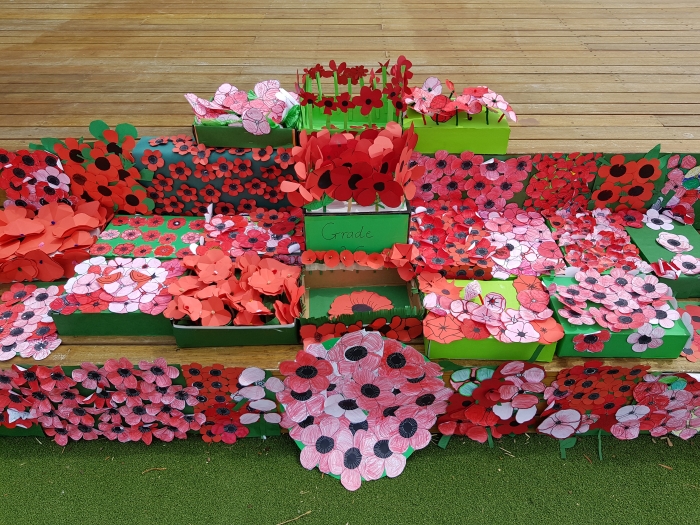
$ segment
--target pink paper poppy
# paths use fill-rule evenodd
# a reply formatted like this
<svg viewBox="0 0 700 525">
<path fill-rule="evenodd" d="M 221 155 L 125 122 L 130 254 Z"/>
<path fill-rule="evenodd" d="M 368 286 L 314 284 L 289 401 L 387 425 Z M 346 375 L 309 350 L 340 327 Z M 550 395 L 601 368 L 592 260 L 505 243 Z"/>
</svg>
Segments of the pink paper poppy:
<svg viewBox="0 0 700 525">
<path fill-rule="evenodd" d="M 351 374 L 360 368 L 366 370 L 371 371 L 375 370 L 379 367 L 383 350 L 383 339 L 377 332 L 371 332 L 359 331 L 347 334 L 340 339 L 329 352 L 329 359 L 337 363 L 338 370 L 342 375 Z"/>
<path fill-rule="evenodd" d="M 666 334 L 664 328 L 658 327 L 655 328 L 652 324 L 648 323 L 642 326 L 635 332 L 629 335 L 627 339 L 628 343 L 632 344 L 632 350 L 636 352 L 643 352 L 650 348 L 652 349 L 660 347 L 663 343 L 663 336 Z"/>
<path fill-rule="evenodd" d="M 639 434 L 640 428 L 640 422 L 637 420 L 626 420 L 628 421 L 619 422 L 614 425 L 610 428 L 610 432 L 617 438 L 621 440 L 628 440 L 637 438 Z"/>
<path fill-rule="evenodd" d="M 330 467 L 329 463 L 330 455 L 336 447 L 336 442 L 335 438 L 340 430 L 340 424 L 338 418 L 327 416 L 320 419 L 313 424 L 301 430 L 300 440 L 305 446 L 301 452 L 300 459 L 303 467 L 310 470 L 318 466 L 320 471 L 326 473 L 330 473 Z"/>
<path fill-rule="evenodd" d="M 335 394 L 327 397 L 324 402 L 324 412 L 329 415 L 337 418 L 344 417 L 348 419 L 352 423 L 360 423 L 366 419 L 366 414 L 360 407 L 357 399 L 345 396 L 341 394 Z"/>
<path fill-rule="evenodd" d="M 333 367 L 326 359 L 318 359 L 314 356 L 302 350 L 297 355 L 295 361 L 285 361 L 280 364 L 280 373 L 286 377 L 284 381 L 291 389 L 297 392 L 306 392 L 308 389 L 315 393 L 321 392 L 327 388 L 329 384 L 328 376 L 333 372 Z"/>
<path fill-rule="evenodd" d="M 379 468 L 378 462 L 368 460 L 373 454 L 373 445 L 367 432 L 359 429 L 354 435 L 348 430 L 340 430 L 335 436 L 335 449 L 329 453 L 328 465 L 332 474 L 340 476 L 342 485 L 347 489 L 353 491 L 360 487 L 362 478 L 369 479 L 377 479 L 375 469 Z"/>
<path fill-rule="evenodd" d="M 315 394 L 310 390 L 298 392 L 288 388 L 277 394 L 277 400 L 285 406 L 286 413 L 294 423 L 299 423 L 306 420 L 310 417 L 312 418 L 320 416 L 324 411 L 324 404 L 325 398 L 319 394 Z"/>
<path fill-rule="evenodd" d="M 540 424 L 537 428 L 538 432 L 549 435 L 557 439 L 565 439 L 573 435 L 579 427 L 581 420 L 581 415 L 577 410 L 571 409 L 565 409 L 557 412 L 551 415 Z"/>
<path fill-rule="evenodd" d="M 254 135 L 264 135 L 270 133 L 270 125 L 262 111 L 255 108 L 250 108 L 243 112 L 242 119 L 243 127 L 250 133 Z"/>
<path fill-rule="evenodd" d="M 342 390 L 343 394 L 350 399 L 356 400 L 357 404 L 361 409 L 369 411 L 374 410 L 380 410 L 393 404 L 395 397 L 392 392 L 393 388 L 392 382 L 388 379 L 377 376 L 372 371 L 360 370 L 353 374 L 353 381 L 347 383 Z"/>
<path fill-rule="evenodd" d="M 199 389 L 192 387 L 183 387 L 179 385 L 172 385 L 168 387 L 168 391 L 162 397 L 162 403 L 169 405 L 178 410 L 184 410 L 186 406 L 195 406 L 199 403 L 196 397 L 199 393 Z M 167 367 L 171 369 L 175 367 Z"/>
<path fill-rule="evenodd" d="M 135 370 L 133 365 L 127 358 L 123 357 L 118 360 L 114 359 L 110 359 L 105 362 L 104 369 L 107 375 L 107 379 L 116 387 L 122 387 L 136 389 L 138 383 L 137 378 L 140 377 L 140 372 Z"/>
<path fill-rule="evenodd" d="M 42 360 L 48 357 L 61 343 L 61 339 L 58 339 L 56 335 L 51 336 L 51 337 L 39 339 L 32 339 L 19 343 L 16 349 L 22 358 L 32 358 L 36 360 Z"/>
<path fill-rule="evenodd" d="M 387 418 L 380 424 L 381 432 L 389 436 L 389 446 L 392 451 L 398 453 L 403 453 L 410 447 L 416 450 L 424 448 L 430 443 L 431 436 L 430 429 L 435 424 L 435 418 L 414 408 L 408 407 L 402 407 L 395 412 L 396 418 Z"/>
<path fill-rule="evenodd" d="M 505 326 L 505 335 L 509 341 L 517 343 L 528 343 L 537 341 L 540 339 L 540 335 L 529 322 L 522 321 L 514 323 Z"/>
<path fill-rule="evenodd" d="M 159 387 L 169 387 L 172 383 L 172 379 L 179 377 L 179 372 L 177 368 L 173 366 L 169 366 L 164 358 L 157 358 L 153 363 L 146 361 L 139 361 L 139 367 L 143 381 L 150 383 L 154 383 Z"/>
</svg>

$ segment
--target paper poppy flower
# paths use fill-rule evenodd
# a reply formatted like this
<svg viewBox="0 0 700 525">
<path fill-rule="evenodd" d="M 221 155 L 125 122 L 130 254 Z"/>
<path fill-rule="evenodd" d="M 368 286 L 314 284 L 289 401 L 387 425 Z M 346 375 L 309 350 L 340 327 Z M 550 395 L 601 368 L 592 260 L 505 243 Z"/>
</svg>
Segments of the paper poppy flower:
<svg viewBox="0 0 700 525">
<path fill-rule="evenodd" d="M 681 253 L 691 251 L 693 247 L 685 236 L 673 234 L 665 232 L 660 232 L 656 240 L 657 243 L 668 250 L 675 253 Z"/>
<path fill-rule="evenodd" d="M 629 335 L 627 339 L 628 343 L 632 344 L 632 350 L 636 352 L 643 352 L 650 348 L 655 348 L 660 347 L 663 343 L 663 337 L 666 331 L 661 327 L 655 327 L 651 324 L 647 323 L 642 326 L 635 332 Z"/>
<path fill-rule="evenodd" d="M 603 351 L 604 347 L 604 344 L 610 340 L 610 332 L 606 330 L 602 330 L 598 332 L 589 334 L 580 334 L 574 337 L 573 341 L 575 350 L 581 352 L 590 352 L 595 353 Z"/>
<path fill-rule="evenodd" d="M 141 161 L 149 170 L 154 172 L 164 165 L 164 161 L 160 152 L 161 151 L 155 150 L 145 149 Z"/>
<path fill-rule="evenodd" d="M 368 86 L 363 86 L 360 90 L 359 94 L 353 97 L 352 101 L 355 106 L 360 108 L 361 114 L 367 116 L 375 108 L 381 108 L 383 105 L 381 90 L 372 88 Z"/>
<path fill-rule="evenodd" d="M 660 214 L 657 210 L 649 209 L 642 220 L 648 228 L 655 230 L 663 230 L 670 231 L 674 228 L 672 219 L 664 215 Z"/>
<path fill-rule="evenodd" d="M 305 392 L 309 390 L 312 392 L 321 392 L 327 388 L 330 382 L 327 376 L 331 374 L 333 369 L 331 364 L 327 360 L 318 358 L 304 351 L 300 351 L 297 355 L 294 361 L 285 361 L 280 364 L 280 373 L 286 377 L 285 382 L 294 392 Z"/>
<path fill-rule="evenodd" d="M 360 312 L 373 312 L 393 309 L 393 304 L 389 299 L 374 292 L 362 291 L 358 291 L 337 297 L 332 303 L 329 310 L 329 316 L 334 317 L 342 315 L 350 315 Z"/>
<path fill-rule="evenodd" d="M 700 273 L 700 259 L 697 258 L 691 255 L 683 254 L 676 254 L 671 261 L 674 264 L 679 268 L 681 273 L 687 275 L 696 275 Z"/>
</svg>

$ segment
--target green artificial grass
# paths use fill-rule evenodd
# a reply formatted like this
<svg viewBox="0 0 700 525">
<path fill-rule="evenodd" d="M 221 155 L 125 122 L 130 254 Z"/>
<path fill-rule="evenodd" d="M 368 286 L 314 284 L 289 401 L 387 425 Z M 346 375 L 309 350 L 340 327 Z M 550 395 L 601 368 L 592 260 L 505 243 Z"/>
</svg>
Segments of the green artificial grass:
<svg viewBox="0 0 700 525">
<path fill-rule="evenodd" d="M 1 438 L 0 442 L 0 524 L 24 525 L 93 524 L 278 524 L 312 511 L 292 524 L 364 524 L 551 523 L 559 525 L 591 523 L 697 523 L 700 519 L 700 448 L 697 442 L 673 439 L 671 448 L 664 439 L 653 442 L 647 435 L 630 442 L 603 437 L 604 461 L 598 459 L 596 437 L 585 437 L 560 460 L 558 442 L 543 436 L 508 438 L 497 441 L 495 448 L 454 437 L 445 451 L 432 444 L 427 449 L 413 453 L 402 476 L 365 483 L 355 494 L 347 491 L 334 479 L 300 467 L 298 447 L 286 436 L 266 440 L 244 439 L 233 446 L 205 443 L 197 438 L 166 444 L 120 444 L 103 440 L 70 444 L 65 450 L 45 438 Z"/>
</svg>

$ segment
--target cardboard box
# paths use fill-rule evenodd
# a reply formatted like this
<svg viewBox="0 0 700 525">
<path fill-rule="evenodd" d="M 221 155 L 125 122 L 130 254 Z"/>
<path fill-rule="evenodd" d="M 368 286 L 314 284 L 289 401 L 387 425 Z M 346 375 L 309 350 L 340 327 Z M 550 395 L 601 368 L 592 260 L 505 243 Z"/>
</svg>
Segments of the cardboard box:
<svg viewBox="0 0 700 525">
<path fill-rule="evenodd" d="M 339 322 L 349 325 L 361 320 L 363 324 L 368 324 L 379 318 L 385 318 L 388 322 L 395 316 L 422 319 L 424 312 L 420 296 L 414 283 L 403 281 L 396 270 L 386 268 L 378 270 L 371 269 L 351 271 L 341 269 L 329 271 L 305 271 L 302 275 L 302 283 L 305 287 L 305 295 L 303 299 L 301 325 L 312 324 L 317 326 L 329 322 Z M 348 315 L 344 315 L 331 319 L 327 313 L 335 297 L 361 290 L 374 292 L 391 300 L 393 308 L 389 310 L 369 311 L 361 311 Z"/>
<path fill-rule="evenodd" d="M 557 312 L 565 306 L 552 296 L 550 306 L 554 311 L 555 318 L 564 328 L 565 336 L 557 344 L 557 357 L 575 357 L 583 359 L 590 358 L 624 358 L 647 359 L 675 359 L 679 357 L 690 336 L 689 331 L 681 320 L 676 321 L 673 328 L 665 330 L 665 334 L 663 338 L 663 343 L 660 347 L 642 352 L 636 352 L 632 350 L 632 344 L 628 343 L 627 338 L 637 330 L 626 330 L 618 332 L 610 332 L 610 340 L 606 342 L 603 351 L 595 353 L 575 351 L 573 338 L 580 334 L 590 334 L 603 329 L 597 325 L 589 326 L 585 325 L 579 326 L 573 325 Z M 545 278 L 544 281 L 546 286 L 552 283 L 563 285 L 568 285 L 577 283 L 576 279 L 564 277 Z"/>
<path fill-rule="evenodd" d="M 479 114 L 473 115 L 470 121 L 464 112 L 459 113 L 458 119 L 454 117 L 446 122 L 438 124 L 433 120 L 423 115 L 409 108 L 403 122 L 403 128 L 408 129 L 413 123 L 418 140 L 415 150 L 425 154 L 432 154 L 440 150 L 446 150 L 451 153 L 459 154 L 466 150 L 481 154 L 505 154 L 507 150 L 510 132 L 510 128 L 506 118 L 498 122 L 500 115 L 492 112 L 489 116 L 489 123 L 486 125 L 486 109 Z"/>
<path fill-rule="evenodd" d="M 339 252 L 344 250 L 357 251 L 364 251 L 368 253 L 380 252 L 387 248 L 391 248 L 395 243 L 405 244 L 408 240 L 408 234 L 410 214 L 405 203 L 400 208 L 375 211 L 375 207 L 362 207 L 354 206 L 350 213 L 336 208 L 336 211 L 320 208 L 316 210 L 305 210 L 306 249 L 319 251 L 334 250 Z"/>
<path fill-rule="evenodd" d="M 520 343 L 506 343 L 499 341 L 490 335 L 490 337 L 476 341 L 466 338 L 446 344 L 439 343 L 425 338 L 425 353 L 431 359 L 459 359 L 482 360 L 501 360 L 505 361 L 514 360 L 526 361 L 531 359 L 541 345 L 537 342 L 524 344 Z M 499 293 L 504 296 L 508 308 L 518 309 L 520 305 L 517 299 L 517 293 L 511 281 L 480 281 L 482 296 L 491 292 Z M 557 344 L 543 346 L 535 361 L 542 362 L 548 362 L 552 361 Z M 470 281 L 458 281 L 453 282 L 457 287 L 465 287 Z"/>
<path fill-rule="evenodd" d="M 225 347 L 263 345 L 296 345 L 299 341 L 298 329 L 295 323 L 287 325 L 271 324 L 260 326 L 229 326 L 213 327 L 199 326 L 183 319 L 173 324 L 172 329 L 177 345 L 182 348 L 205 347 Z"/>
<path fill-rule="evenodd" d="M 107 310 L 97 313 L 84 313 L 77 311 L 69 315 L 62 315 L 53 311 L 51 314 L 56 325 L 57 331 L 60 336 L 153 336 L 172 335 L 173 333 L 171 321 L 162 315 L 150 315 L 139 311 L 122 314 L 113 313 Z"/>
<path fill-rule="evenodd" d="M 656 240 L 659 234 L 666 230 L 653 230 L 645 226 L 641 228 L 625 228 L 634 243 L 639 249 L 641 257 L 649 263 L 656 263 L 660 260 L 670 262 L 675 254 L 657 243 Z M 681 275 L 677 280 L 660 278 L 660 282 L 667 284 L 673 291 L 675 298 L 682 299 L 700 297 L 700 275 Z M 686 253 L 700 259 L 700 235 L 692 225 L 682 225 L 674 221 L 674 229 L 666 233 L 685 236 L 693 247 L 691 251 Z"/>
<path fill-rule="evenodd" d="M 275 128 L 271 129 L 269 134 L 261 135 L 254 135 L 245 130 L 243 127 L 194 124 L 192 127 L 194 137 L 197 143 L 216 148 L 222 147 L 231 148 L 264 148 L 268 146 L 279 147 L 291 147 L 297 144 L 296 139 L 296 130 L 289 128 Z"/>
</svg>

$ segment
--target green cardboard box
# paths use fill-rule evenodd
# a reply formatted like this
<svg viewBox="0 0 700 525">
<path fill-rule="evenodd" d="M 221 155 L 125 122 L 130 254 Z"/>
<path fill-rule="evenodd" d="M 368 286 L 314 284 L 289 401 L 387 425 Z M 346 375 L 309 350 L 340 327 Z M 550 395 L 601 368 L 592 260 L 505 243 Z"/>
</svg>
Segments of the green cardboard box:
<svg viewBox="0 0 700 525">
<path fill-rule="evenodd" d="M 358 270 L 304 271 L 301 282 L 305 287 L 305 294 L 303 298 L 301 325 L 312 324 L 316 326 L 331 322 L 339 322 L 348 325 L 361 321 L 366 325 L 379 318 L 385 318 L 388 322 L 394 317 L 423 319 L 424 313 L 421 300 L 415 283 L 403 281 L 395 268 L 386 268 L 378 270 Z M 344 315 L 331 319 L 328 313 L 331 305 L 336 298 L 357 291 L 374 292 L 390 300 L 392 304 L 392 309 L 369 311 L 360 308 L 351 315 Z"/>
<path fill-rule="evenodd" d="M 596 353 L 575 351 L 573 338 L 580 334 L 590 334 L 602 329 L 597 325 L 589 326 L 585 325 L 581 326 L 572 325 L 568 320 L 559 314 L 558 310 L 565 307 L 556 298 L 552 297 L 550 305 L 553 310 L 555 318 L 564 328 L 565 336 L 557 344 L 557 357 L 575 357 L 583 359 L 591 357 L 602 358 L 668 359 L 675 359 L 679 357 L 690 336 L 690 332 L 681 320 L 676 321 L 673 328 L 665 330 L 665 334 L 663 338 L 663 343 L 660 347 L 642 352 L 636 352 L 632 350 L 632 344 L 626 340 L 636 330 L 626 330 L 618 332 L 610 332 L 610 340 L 606 342 L 603 351 Z M 544 281 L 546 286 L 552 283 L 560 285 L 568 285 L 577 283 L 576 279 L 563 277 L 545 278 Z"/>
<path fill-rule="evenodd" d="M 657 263 L 660 259 L 669 262 L 676 255 L 656 242 L 658 235 L 666 230 L 653 230 L 645 226 L 641 228 L 625 228 L 634 243 L 639 249 L 641 257 L 649 263 Z M 675 298 L 682 299 L 700 297 L 700 275 L 680 275 L 677 280 L 660 278 L 660 282 L 667 284 L 673 291 Z M 700 259 L 700 235 L 692 225 L 682 225 L 674 221 L 674 228 L 667 233 L 685 236 L 693 247 L 691 251 L 686 253 Z"/>
<path fill-rule="evenodd" d="M 55 312 L 51 313 L 59 335 L 64 336 L 152 336 L 173 335 L 171 321 L 162 315 L 151 315 L 139 311 L 122 314 L 113 313 L 107 310 L 97 313 L 84 313 L 77 311 L 68 315 L 62 315 Z"/>
<path fill-rule="evenodd" d="M 209 327 L 196 325 L 184 319 L 173 324 L 170 332 L 174 334 L 177 345 L 182 348 L 207 347 L 224 347 L 266 345 L 296 345 L 299 341 L 299 332 L 296 323 L 287 325 L 271 324 L 260 326 L 233 326 Z"/>
<path fill-rule="evenodd" d="M 451 153 L 459 154 L 464 151 L 471 151 L 481 154 L 505 154 L 507 150 L 510 132 L 510 128 L 506 118 L 498 122 L 500 115 L 492 112 L 489 116 L 489 124 L 486 123 L 486 109 L 479 114 L 473 115 L 470 121 L 464 112 L 459 112 L 458 119 L 454 117 L 448 121 L 438 124 L 433 120 L 424 116 L 410 108 L 403 120 L 403 128 L 408 129 L 413 123 L 418 140 L 415 150 L 425 154 L 432 154 L 440 150 L 446 150 Z"/>
<path fill-rule="evenodd" d="M 203 144 L 209 147 L 244 148 L 264 148 L 268 146 L 279 147 L 291 147 L 296 145 L 296 130 L 289 128 L 274 128 L 270 130 L 270 133 L 262 135 L 255 135 L 250 133 L 242 127 L 210 125 L 202 124 L 193 124 L 193 134 L 197 143 Z"/>
<path fill-rule="evenodd" d="M 477 341 L 466 338 L 446 344 L 441 343 L 425 338 L 425 353 L 431 359 L 459 359 L 482 360 L 515 360 L 526 361 L 531 359 L 541 346 L 539 343 L 504 343 L 490 336 Z M 480 281 L 482 296 L 491 292 L 502 294 L 506 300 L 507 307 L 517 309 L 520 305 L 517 299 L 517 293 L 511 281 L 495 281 Z M 557 344 L 552 344 L 542 347 L 535 361 L 544 362 L 552 361 Z M 465 287 L 470 281 L 455 280 L 454 284 L 459 287 Z"/>
<path fill-rule="evenodd" d="M 410 214 L 404 203 L 398 211 L 388 210 L 367 212 L 361 211 L 348 213 L 318 210 L 305 210 L 306 249 L 323 251 L 330 250 L 343 251 L 343 250 L 372 252 L 380 252 L 387 248 L 391 248 L 395 243 L 404 244 L 408 242 L 408 235 Z"/>
</svg>

